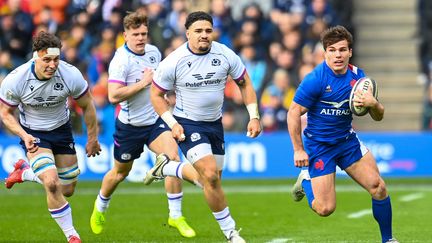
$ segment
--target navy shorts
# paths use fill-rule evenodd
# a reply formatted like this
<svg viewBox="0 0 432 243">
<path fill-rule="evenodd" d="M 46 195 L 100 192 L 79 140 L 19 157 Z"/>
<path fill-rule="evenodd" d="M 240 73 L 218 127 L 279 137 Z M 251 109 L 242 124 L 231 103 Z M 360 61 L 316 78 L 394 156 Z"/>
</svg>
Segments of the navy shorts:
<svg viewBox="0 0 432 243">
<path fill-rule="evenodd" d="M 155 124 L 147 126 L 140 126 L 140 127 L 122 123 L 122 122 L 116 119 L 114 138 L 114 158 L 118 161 L 122 163 L 126 163 L 139 158 L 141 154 L 144 150 L 144 145 L 148 145 L 152 143 L 159 135 L 166 131 L 170 131 L 169 127 L 165 124 L 161 118 L 158 118 Z"/>
<path fill-rule="evenodd" d="M 197 145 L 206 143 L 211 145 L 211 150 L 214 155 L 225 155 L 224 140 L 224 132 L 221 120 L 221 118 L 213 122 L 195 121 L 179 117 L 175 117 L 177 121 L 181 124 L 184 130 L 185 140 L 179 143 L 179 145 L 183 153 L 187 159 L 187 154 L 189 150 Z"/>
<path fill-rule="evenodd" d="M 368 151 L 368 150 L 360 141 L 355 133 L 353 133 L 339 143 L 326 143 L 314 141 L 310 139 L 304 138 L 304 143 L 305 149 L 309 156 L 309 173 L 311 178 L 312 178 L 329 174 L 336 172 L 336 166 L 340 166 L 340 169 L 344 170 L 354 163 L 361 159 Z"/>
<path fill-rule="evenodd" d="M 76 154 L 75 145 L 72 133 L 72 128 L 70 122 L 68 122 L 63 125 L 51 131 L 43 131 L 33 130 L 23 126 L 22 127 L 26 132 L 36 138 L 36 145 L 43 148 L 51 149 L 54 155 L 59 154 Z M 27 154 L 27 150 L 25 144 L 23 140 L 19 142 Z"/>
</svg>

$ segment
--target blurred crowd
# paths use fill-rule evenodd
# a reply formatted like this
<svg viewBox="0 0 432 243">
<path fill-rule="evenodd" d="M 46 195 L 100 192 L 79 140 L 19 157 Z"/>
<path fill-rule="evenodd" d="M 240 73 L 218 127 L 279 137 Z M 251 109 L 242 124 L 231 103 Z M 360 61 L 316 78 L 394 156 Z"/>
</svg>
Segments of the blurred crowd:
<svg viewBox="0 0 432 243">
<path fill-rule="evenodd" d="M 432 1 L 426 0 L 418 0 L 419 26 L 418 30 L 420 42 L 419 49 L 419 54 L 421 66 L 421 72 L 425 78 L 425 94 L 422 127 L 423 130 L 432 130 Z"/>
<path fill-rule="evenodd" d="M 127 11 L 141 11 L 149 17 L 149 27 L 150 43 L 156 45 L 165 56 L 186 41 L 184 24 L 187 14 L 192 11 L 201 10 L 211 13 L 214 21 L 215 39 L 231 48 L 243 59 L 259 100 L 264 132 L 287 130 L 286 115 L 296 89 L 303 77 L 313 69 L 315 65 L 323 61 L 323 49 L 319 42 L 320 34 L 325 28 L 339 24 L 343 25 L 355 35 L 354 27 L 351 20 L 352 12 L 352 0 L 284 0 L 254 1 L 220 0 L 49 0 L 0 0 L 0 81 L 11 71 L 31 58 L 31 43 L 33 35 L 42 30 L 56 34 L 62 41 L 61 59 L 79 68 L 89 83 L 94 97 L 102 134 L 109 135 L 113 133 L 116 108 L 108 102 L 107 93 L 108 65 L 116 49 L 124 44 L 122 21 Z M 231 79 L 227 84 L 224 108 L 223 124 L 226 131 L 244 131 L 248 120 L 248 114 L 243 104 L 239 89 Z M 83 133 L 85 128 L 82 124 L 81 112 L 71 99 L 70 103 L 74 133 Z M 233 8 L 240 8 L 239 14 L 233 15 Z M 4 129 L 0 127 L 0 133 L 6 133 Z"/>
</svg>

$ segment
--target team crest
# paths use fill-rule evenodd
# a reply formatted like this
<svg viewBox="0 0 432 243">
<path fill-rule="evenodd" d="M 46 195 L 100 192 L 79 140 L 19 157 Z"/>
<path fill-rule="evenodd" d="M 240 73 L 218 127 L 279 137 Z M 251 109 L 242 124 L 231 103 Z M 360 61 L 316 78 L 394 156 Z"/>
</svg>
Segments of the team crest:
<svg viewBox="0 0 432 243">
<path fill-rule="evenodd" d="M 201 137 L 199 133 L 192 133 L 190 137 L 192 142 L 193 142 L 197 141 L 201 139 Z"/>
<path fill-rule="evenodd" d="M 221 64 L 221 63 L 220 59 L 215 58 L 215 59 L 212 60 L 212 66 L 220 66 Z"/>
<path fill-rule="evenodd" d="M 54 90 L 59 91 L 63 90 L 64 86 L 62 83 L 55 83 L 54 88 Z"/>
</svg>

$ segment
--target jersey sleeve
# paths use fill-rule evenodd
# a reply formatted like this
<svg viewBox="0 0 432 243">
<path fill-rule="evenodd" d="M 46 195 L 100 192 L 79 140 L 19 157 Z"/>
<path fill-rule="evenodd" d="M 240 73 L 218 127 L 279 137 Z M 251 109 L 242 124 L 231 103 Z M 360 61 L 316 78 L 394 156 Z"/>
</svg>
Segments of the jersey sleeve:
<svg viewBox="0 0 432 243">
<path fill-rule="evenodd" d="M 0 91 L 0 100 L 4 103 L 10 106 L 15 107 L 19 105 L 20 101 L 20 99 L 18 89 L 16 83 L 18 82 L 14 82 L 14 70 L 11 74 L 7 75 L 5 79 L 1 82 Z"/>
<path fill-rule="evenodd" d="M 238 55 L 233 52 L 232 50 L 225 46 L 224 45 L 224 50 L 226 58 L 227 58 L 230 65 L 229 72 L 230 76 L 236 81 L 242 79 L 246 72 L 246 70 L 245 66 Z"/>
<path fill-rule="evenodd" d="M 111 61 L 109 65 L 108 73 L 109 77 L 108 78 L 108 82 L 119 83 L 125 85 L 126 85 L 126 81 L 128 72 L 128 59 L 125 55 L 122 59 L 118 53 L 120 52 L 117 52 L 114 57 Z"/>
<path fill-rule="evenodd" d="M 65 79 L 65 81 L 68 80 L 68 85 L 70 88 L 71 95 L 74 99 L 78 99 L 84 95 L 87 91 L 89 87 L 88 83 L 84 78 L 81 72 L 75 67 L 69 64 L 65 64 L 67 65 L 67 69 L 68 75 Z"/>
<path fill-rule="evenodd" d="M 168 57 L 161 62 L 155 72 L 153 78 L 153 83 L 160 89 L 164 91 L 172 90 L 174 89 L 175 75 L 175 63 L 173 63 L 173 58 Z"/>
<path fill-rule="evenodd" d="M 297 103 L 309 109 L 310 109 L 319 97 L 321 90 L 321 86 L 319 82 L 319 79 L 316 78 L 314 74 L 310 73 L 312 74 L 308 74 L 300 84 L 295 95 L 294 100 Z"/>
</svg>

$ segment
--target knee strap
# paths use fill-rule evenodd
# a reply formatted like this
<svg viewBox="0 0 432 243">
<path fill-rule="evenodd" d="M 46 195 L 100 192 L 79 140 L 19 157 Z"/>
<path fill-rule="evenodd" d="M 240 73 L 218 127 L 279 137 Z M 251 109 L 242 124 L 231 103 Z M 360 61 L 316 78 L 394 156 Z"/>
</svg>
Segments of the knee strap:
<svg viewBox="0 0 432 243">
<path fill-rule="evenodd" d="M 52 154 L 48 153 L 41 153 L 37 155 L 30 159 L 30 164 L 31 168 L 36 176 L 38 176 L 44 172 L 50 169 L 54 169 L 56 168 L 55 166 L 54 157 Z"/>
<path fill-rule="evenodd" d="M 80 173 L 80 170 L 77 163 L 74 164 L 74 165 L 67 167 L 61 168 L 57 168 L 57 172 L 60 180 L 63 185 L 67 185 L 77 181 L 78 178 L 77 178 Z"/>
</svg>

